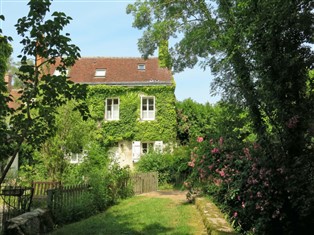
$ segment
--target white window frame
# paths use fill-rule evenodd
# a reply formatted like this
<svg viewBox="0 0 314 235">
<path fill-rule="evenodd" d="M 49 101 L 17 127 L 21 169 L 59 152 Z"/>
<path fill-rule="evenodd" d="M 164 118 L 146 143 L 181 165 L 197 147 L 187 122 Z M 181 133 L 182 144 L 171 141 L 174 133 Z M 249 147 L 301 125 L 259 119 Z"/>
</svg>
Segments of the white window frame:
<svg viewBox="0 0 314 235">
<path fill-rule="evenodd" d="M 106 75 L 106 69 L 104 68 L 100 68 L 95 70 L 95 75 L 93 76 L 98 77 L 105 77 Z"/>
<path fill-rule="evenodd" d="M 132 144 L 132 159 L 134 163 L 135 163 L 139 161 L 141 156 L 147 153 L 149 153 L 149 151 L 154 150 L 155 152 L 162 153 L 164 148 L 163 141 L 133 141 Z M 147 146 L 145 148 L 143 145 L 147 144 Z"/>
<path fill-rule="evenodd" d="M 142 96 L 141 99 L 141 120 L 155 120 L 156 112 L 155 102 L 155 97 L 153 96 Z M 150 104 L 149 100 L 153 99 L 153 110 L 149 110 L 150 106 Z M 146 110 L 143 110 L 143 106 L 146 105 Z"/>
<path fill-rule="evenodd" d="M 154 150 L 154 143 L 153 141 L 149 141 L 147 142 L 141 142 L 141 153 L 142 155 L 148 153 L 152 150 Z"/>
<path fill-rule="evenodd" d="M 56 69 L 53 74 L 55 76 L 62 76 L 60 75 L 64 76 L 63 75 L 67 76 L 68 74 L 68 69 L 65 70 L 65 72 L 61 72 L 57 69 Z"/>
<path fill-rule="evenodd" d="M 112 97 L 114 98 L 107 98 L 105 104 L 105 120 L 119 120 L 120 99 L 116 97 Z M 108 105 L 109 101 L 111 101 L 110 110 L 108 110 Z M 117 100 L 118 103 L 116 104 L 114 104 L 114 100 L 115 101 Z M 116 107 L 116 111 L 115 109 Z"/>
<path fill-rule="evenodd" d="M 70 153 L 68 154 L 69 160 L 71 164 L 79 164 L 83 162 L 85 157 L 87 156 L 87 152 L 85 151 L 81 152 L 83 153 Z"/>
<path fill-rule="evenodd" d="M 141 63 L 142 64 L 138 64 L 138 70 L 144 71 L 145 69 L 146 71 L 146 65 Z"/>
</svg>

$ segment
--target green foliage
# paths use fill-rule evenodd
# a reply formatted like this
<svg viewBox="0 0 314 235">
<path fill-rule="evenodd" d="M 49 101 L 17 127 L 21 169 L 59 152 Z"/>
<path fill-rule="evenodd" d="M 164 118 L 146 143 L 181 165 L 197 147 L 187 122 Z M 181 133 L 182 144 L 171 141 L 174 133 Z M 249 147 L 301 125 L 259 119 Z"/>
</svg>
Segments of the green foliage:
<svg viewBox="0 0 314 235">
<path fill-rule="evenodd" d="M 177 118 L 177 135 L 179 140 L 181 144 L 187 144 L 191 141 L 195 139 L 199 136 L 205 136 L 206 133 L 210 132 L 212 120 L 214 112 L 214 108 L 208 103 L 204 105 L 196 102 L 191 99 L 187 99 L 180 102 L 179 100 L 176 104 Z"/>
<path fill-rule="evenodd" d="M 134 18 L 133 26 L 143 30 L 143 36 L 139 42 L 140 50 L 146 57 L 153 54 L 159 42 L 179 35 L 183 37 L 169 49 L 175 71 L 181 71 L 188 67 L 192 67 L 199 62 L 205 67 L 210 66 L 215 76 L 213 88 L 222 90 L 224 99 L 231 100 L 244 107 L 252 123 L 248 128 L 253 130 L 253 136 L 248 136 L 248 140 L 255 138 L 262 147 L 261 159 L 269 159 L 259 162 L 261 168 L 272 169 L 285 169 L 287 175 L 295 177 L 289 181 L 282 177 L 275 178 L 283 193 L 278 197 L 284 204 L 282 208 L 287 217 L 280 222 L 266 214 L 259 214 L 265 225 L 260 231 L 264 231 L 268 234 L 279 233 L 287 233 L 294 234 L 301 233 L 313 224 L 314 207 L 313 176 L 312 172 L 314 164 L 312 145 L 313 133 L 312 129 L 314 116 L 313 101 L 313 84 L 310 79 L 309 70 L 313 68 L 314 58 L 313 45 L 314 41 L 313 12 L 314 2 L 309 0 L 292 1 L 278 0 L 255 1 L 251 0 L 229 1 L 165 1 L 138 1 L 128 6 L 127 12 L 133 14 Z M 243 176 L 243 185 L 247 179 Z M 251 221 L 253 228 L 256 222 Z"/>
<path fill-rule="evenodd" d="M 26 174 L 30 171 L 32 172 L 31 176 L 29 180 L 33 180 L 36 178 L 55 181 L 61 181 L 65 183 L 70 182 L 76 183 L 82 179 L 75 179 L 70 180 L 69 178 L 76 174 L 74 167 L 69 162 L 70 158 L 70 154 L 81 154 L 85 151 L 89 151 L 91 144 L 96 149 L 96 143 L 93 143 L 93 131 L 95 128 L 95 122 L 90 119 L 87 121 L 82 120 L 80 113 L 77 111 L 73 111 L 75 104 L 74 102 L 69 102 L 57 109 L 57 115 L 55 116 L 56 126 L 55 135 L 46 140 L 42 145 L 40 150 L 35 151 L 33 155 L 26 156 L 25 151 L 22 152 L 22 158 L 24 158 L 24 162 L 22 165 L 22 171 L 20 175 L 22 176 Z M 35 173 L 33 168 L 36 166 L 36 173 Z"/>
<path fill-rule="evenodd" d="M 91 186 L 91 192 L 93 196 L 93 202 L 95 207 L 97 211 L 102 211 L 106 209 L 110 206 L 116 204 L 120 199 L 124 199 L 133 195 L 133 189 L 130 183 L 130 172 L 129 168 L 121 168 L 118 164 L 112 163 L 114 164 L 110 165 L 108 171 L 94 170 L 88 174 L 88 182 Z"/>
<path fill-rule="evenodd" d="M 62 225 L 81 220 L 89 217 L 95 214 L 95 205 L 93 200 L 93 196 L 90 191 L 86 191 L 76 199 L 75 203 L 72 203 L 61 205 L 54 209 L 53 213 L 54 215 L 54 222 L 58 225 Z M 56 197 L 60 196 L 62 196 L 57 194 L 61 192 L 56 191 Z"/>
<path fill-rule="evenodd" d="M 10 146 L 7 144 L 1 144 L 7 142 L 7 136 L 10 131 L 6 123 L 6 120 L 12 111 L 13 110 L 10 110 L 8 106 L 8 102 L 11 100 L 7 91 L 7 85 L 4 80 L 4 77 L 8 68 L 7 67 L 7 63 L 6 63 L 12 52 L 12 48 L 10 44 L 9 45 L 10 38 L 2 35 L 2 31 L 0 28 L 0 144 L 0 155 L 2 156 L 6 156 L 7 153 L 10 152 Z M 4 163 L 4 157 L 2 157 L 0 161 L 1 165 L 5 164 Z M 4 20 L 4 16 L 0 15 L 0 21 Z M 2 166 L 0 167 L 3 168 Z"/>
<path fill-rule="evenodd" d="M 170 152 L 166 152 L 162 153 L 158 152 L 154 152 L 148 153 L 142 156 L 139 161 L 135 166 L 136 167 L 136 171 L 141 172 L 158 172 L 158 182 L 161 187 L 169 184 L 174 185 L 178 185 L 182 183 L 185 179 L 189 173 L 189 169 L 188 168 L 187 163 L 189 159 L 189 149 L 186 147 L 179 147 Z"/>
<path fill-rule="evenodd" d="M 296 199 L 293 195 L 293 186 L 292 182 L 296 179 L 297 175 L 291 175 L 291 171 L 283 166 L 279 167 L 273 163 L 278 157 L 278 151 L 268 155 L 267 149 L 263 149 L 258 143 L 251 144 L 247 143 L 235 142 L 231 140 L 225 141 L 222 137 L 218 140 L 214 139 L 209 140 L 205 139 L 199 140 L 193 149 L 188 165 L 192 171 L 185 185 L 191 192 L 201 188 L 203 192 L 211 196 L 229 216 L 229 217 L 241 232 L 249 231 L 259 234 L 268 234 L 288 232 L 291 221 L 291 214 L 293 210 L 289 205 L 287 201 L 281 199 L 286 195 L 290 201 Z M 303 209 L 304 214 L 310 213 L 311 207 Z M 310 204 L 313 199 L 304 199 Z M 299 221 L 298 223 L 306 223 L 309 221 Z M 307 233 L 307 227 L 301 231 Z"/>
<path fill-rule="evenodd" d="M 195 142 L 198 136 L 199 137 L 218 138 L 223 135 L 227 139 L 237 139 L 243 141 L 254 141 L 256 137 L 253 132 L 252 122 L 251 121 L 247 109 L 243 108 L 238 105 L 226 102 L 220 102 L 212 106 L 208 103 L 204 105 L 197 103 L 190 99 L 187 99 L 176 103 L 177 117 L 177 134 L 178 138 L 182 144 L 187 144 Z"/>
<path fill-rule="evenodd" d="M 110 208 L 103 213 L 81 221 L 77 223 L 70 224 L 56 230 L 50 234 L 54 235 L 75 234 L 79 235 L 94 234 L 187 234 L 200 234 L 203 232 L 204 228 L 200 221 L 202 220 L 200 215 L 195 206 L 189 204 L 179 203 L 169 198 L 157 198 L 137 196 L 123 201 L 117 205 Z"/>
<path fill-rule="evenodd" d="M 97 137 L 101 139 L 106 146 L 108 146 L 121 140 L 130 140 L 147 141 L 162 140 L 166 142 L 175 141 L 176 137 L 175 130 L 176 122 L 174 86 L 131 87 L 98 85 L 96 86 L 90 86 L 88 94 L 88 102 L 90 109 L 91 116 L 100 123 L 102 128 L 98 130 Z M 156 120 L 152 121 L 139 121 L 140 117 L 140 99 L 141 95 L 150 96 L 154 96 L 156 101 Z M 107 98 L 113 98 L 118 96 L 120 100 L 119 112 L 120 114 L 120 120 L 114 121 L 104 121 L 105 102 Z"/>
<path fill-rule="evenodd" d="M 50 137 L 54 135 L 55 131 L 55 116 L 57 108 L 65 103 L 69 100 L 76 100 L 75 106 L 86 119 L 88 111 L 87 107 L 84 101 L 86 96 L 86 86 L 78 84 L 73 84 L 65 75 L 55 76 L 50 74 L 49 70 L 50 66 L 55 64 L 57 57 L 61 59 L 60 64 L 57 65 L 57 69 L 62 72 L 66 71 L 66 67 L 71 67 L 80 56 L 78 47 L 70 43 L 71 40 L 68 33 L 63 36 L 64 28 L 72 19 L 61 12 L 53 12 L 48 20 L 46 17 L 51 4 L 49 0 L 30 0 L 28 4 L 29 6 L 29 12 L 27 16 L 20 18 L 15 26 L 18 34 L 22 37 L 21 43 L 23 48 L 19 56 L 21 64 L 18 76 L 23 88 L 20 92 L 19 102 L 20 106 L 10 114 L 9 123 L 10 129 L 0 127 L 0 136 L 7 136 L 1 143 L 0 149 L 6 150 L 2 154 L 2 159 L 6 160 L 11 156 L 13 156 L 3 173 L 0 182 L 2 183 L 7 172 L 23 143 L 24 143 L 36 149 Z M 1 108 L 6 106 L 8 100 L 7 96 L 0 96 L 1 110 L 8 110 Z M 6 66 L 9 55 L 3 51 L 3 63 L 0 64 Z M 2 46 L 8 41 L 8 38 L 1 36 Z M 32 59 L 36 62 L 31 65 L 26 62 Z M 3 93 L 3 83 L 0 83 L 1 91 Z"/>
</svg>

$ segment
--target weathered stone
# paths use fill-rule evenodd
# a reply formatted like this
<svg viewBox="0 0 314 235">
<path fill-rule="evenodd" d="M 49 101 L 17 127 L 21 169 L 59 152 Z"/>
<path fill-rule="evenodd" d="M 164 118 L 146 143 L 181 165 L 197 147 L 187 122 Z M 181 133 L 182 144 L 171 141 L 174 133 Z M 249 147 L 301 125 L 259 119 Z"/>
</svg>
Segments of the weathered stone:
<svg viewBox="0 0 314 235">
<path fill-rule="evenodd" d="M 22 214 L 7 221 L 5 227 L 5 234 L 8 235 L 35 235 L 44 234 L 52 230 L 53 228 L 53 221 L 50 212 L 47 210 L 42 209 L 38 208 L 33 211 Z"/>
<path fill-rule="evenodd" d="M 213 203 L 208 200 L 204 198 L 195 198 L 195 204 L 198 209 L 200 212 L 203 219 L 204 224 L 207 230 L 208 234 L 213 235 L 235 235 L 237 234 L 232 227 L 226 220 L 221 212 Z"/>
</svg>

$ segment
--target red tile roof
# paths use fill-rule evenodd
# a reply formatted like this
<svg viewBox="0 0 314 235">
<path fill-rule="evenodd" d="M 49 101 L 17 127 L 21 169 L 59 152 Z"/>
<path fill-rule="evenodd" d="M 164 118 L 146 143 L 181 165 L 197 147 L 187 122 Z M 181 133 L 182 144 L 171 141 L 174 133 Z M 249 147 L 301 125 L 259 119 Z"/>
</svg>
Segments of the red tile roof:
<svg viewBox="0 0 314 235">
<path fill-rule="evenodd" d="M 139 58 L 125 58 L 103 57 L 85 57 L 80 58 L 70 70 L 68 75 L 72 81 L 79 83 L 95 84 L 122 85 L 140 85 L 149 84 L 153 85 L 160 84 L 172 84 L 172 76 L 171 71 L 166 68 L 159 68 L 158 58 L 150 58 L 146 60 Z M 95 77 L 95 73 L 96 69 L 105 69 L 106 73 L 105 77 Z M 138 67 L 139 64 L 145 64 L 145 70 L 139 70 Z"/>
<path fill-rule="evenodd" d="M 10 108 L 17 109 L 20 105 L 20 101 L 19 103 L 18 98 L 22 95 L 20 94 L 18 89 L 11 89 L 10 92 L 10 96 L 11 94 L 12 101 L 9 102 L 8 105 Z"/>
</svg>

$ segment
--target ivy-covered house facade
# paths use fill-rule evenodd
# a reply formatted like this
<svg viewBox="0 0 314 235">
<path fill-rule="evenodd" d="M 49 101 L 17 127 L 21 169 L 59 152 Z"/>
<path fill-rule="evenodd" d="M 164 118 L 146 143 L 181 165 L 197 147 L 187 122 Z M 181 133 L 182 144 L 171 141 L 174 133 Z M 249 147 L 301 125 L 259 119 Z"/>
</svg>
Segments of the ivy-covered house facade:
<svg viewBox="0 0 314 235">
<path fill-rule="evenodd" d="M 99 138 L 104 144 L 110 148 L 109 154 L 122 166 L 128 165 L 132 167 L 140 158 L 144 154 L 151 151 L 162 151 L 167 146 L 171 146 L 176 140 L 175 86 L 174 80 L 170 69 L 160 67 L 158 58 L 152 58 L 145 60 L 141 58 L 115 58 L 93 57 L 91 58 L 82 58 L 67 72 L 71 80 L 77 83 L 88 84 L 88 102 L 92 117 L 97 121 L 99 130 Z"/>
</svg>

